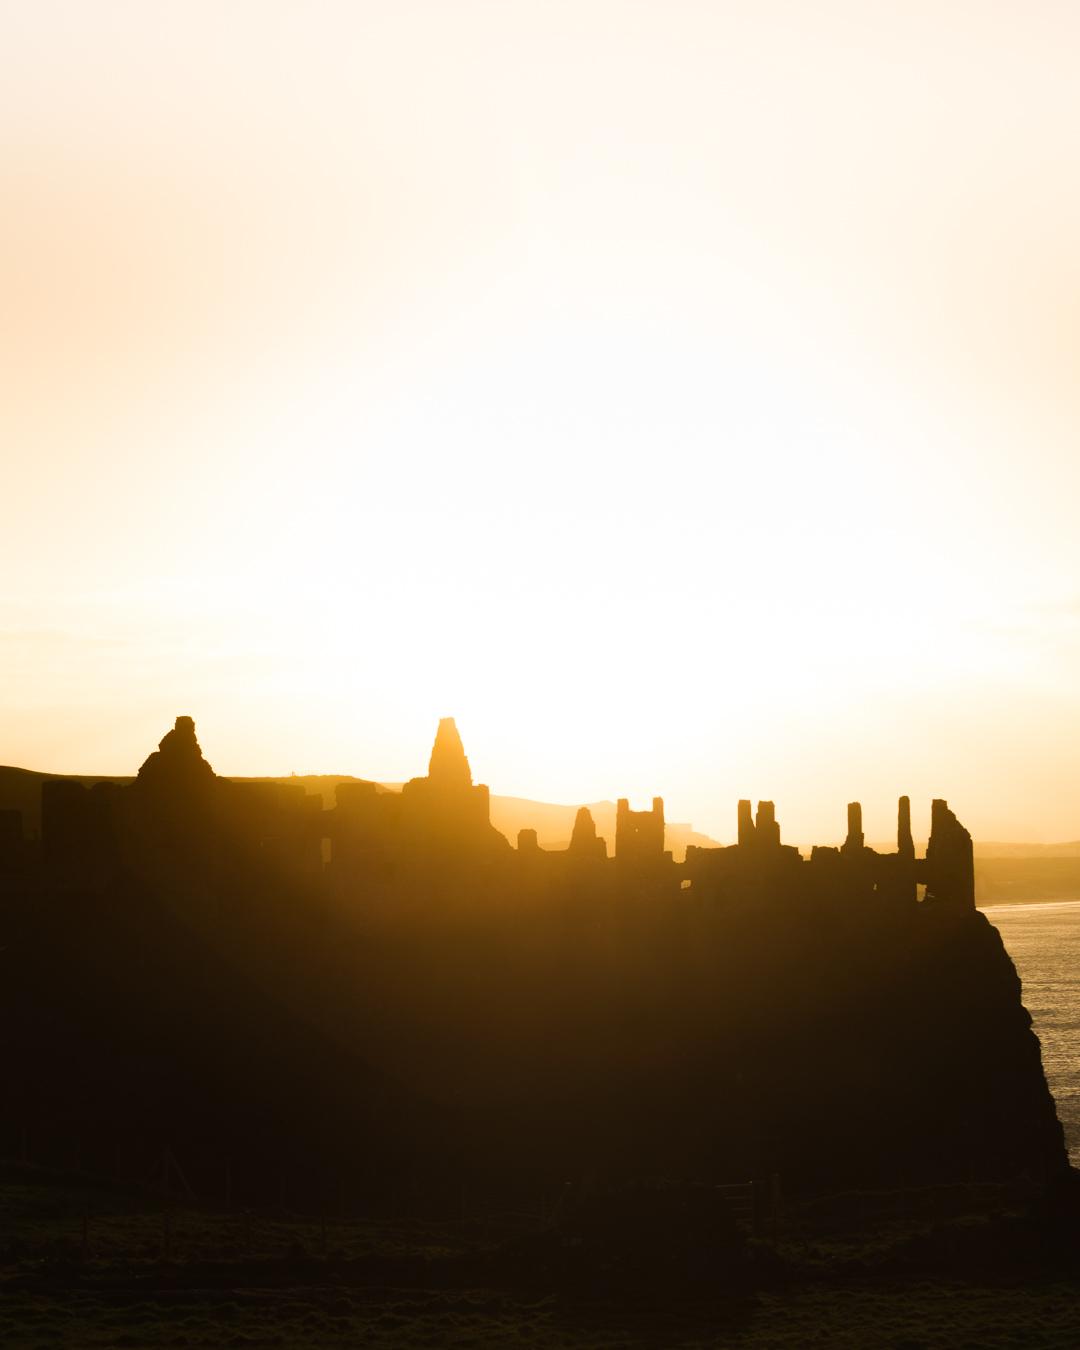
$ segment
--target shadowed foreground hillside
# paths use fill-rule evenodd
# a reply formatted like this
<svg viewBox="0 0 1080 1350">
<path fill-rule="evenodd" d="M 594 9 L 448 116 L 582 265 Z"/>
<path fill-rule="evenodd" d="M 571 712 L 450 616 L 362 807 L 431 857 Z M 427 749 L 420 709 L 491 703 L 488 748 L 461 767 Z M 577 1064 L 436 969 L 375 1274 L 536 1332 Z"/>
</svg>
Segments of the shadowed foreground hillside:
<svg viewBox="0 0 1080 1350">
<path fill-rule="evenodd" d="M 971 839 L 941 802 L 925 860 L 915 856 L 904 798 L 895 855 L 866 849 L 855 805 L 843 849 L 815 849 L 810 861 L 782 845 L 770 803 L 740 805 L 738 845 L 691 849 L 682 865 L 665 852 L 662 802 L 640 813 L 619 802 L 614 860 L 583 809 L 566 851 L 548 852 L 525 830 L 514 849 L 489 823 L 488 789 L 476 786 L 452 721 L 441 725 L 428 773 L 391 794 L 359 781 L 339 785 L 333 809 L 298 786 L 220 780 L 201 756 L 190 719 L 180 719 L 130 785 L 44 784 L 41 862 L 7 870 L 3 914 L 3 1050 L 10 1087 L 2 1120 L 10 1142 L 29 1136 L 37 1155 L 135 1173 L 168 1144 L 195 1190 L 216 1187 L 226 1164 L 238 1191 L 323 1193 L 329 1185 L 432 1192 L 474 1183 L 504 1189 L 560 1178 L 669 1176 L 726 1180 L 781 1173 L 795 1187 L 843 1181 L 1050 1177 L 1066 1169 L 1064 1146 L 1015 972 L 995 929 L 973 908 Z"/>
<path fill-rule="evenodd" d="M 847 1194 L 791 1204 L 776 1238 L 734 1240 L 673 1250 L 670 1231 L 640 1250 L 640 1220 L 649 1196 L 637 1192 L 636 1220 L 605 1240 L 572 1212 L 551 1217 L 470 1209 L 448 1218 L 397 1216 L 367 1204 L 323 1217 L 298 1215 L 279 1205 L 258 1213 L 140 1199 L 122 1189 L 10 1166 L 0 1173 L 0 1223 L 20 1236 L 0 1256 L 0 1340 L 6 1347 L 307 1346 L 441 1347 L 522 1346 L 609 1350 L 611 1346 L 770 1350 L 819 1344 L 851 1350 L 884 1347 L 1074 1350 L 1080 1338 L 1074 1243 L 1034 1208 L 1022 1188 L 960 1186 Z"/>
</svg>

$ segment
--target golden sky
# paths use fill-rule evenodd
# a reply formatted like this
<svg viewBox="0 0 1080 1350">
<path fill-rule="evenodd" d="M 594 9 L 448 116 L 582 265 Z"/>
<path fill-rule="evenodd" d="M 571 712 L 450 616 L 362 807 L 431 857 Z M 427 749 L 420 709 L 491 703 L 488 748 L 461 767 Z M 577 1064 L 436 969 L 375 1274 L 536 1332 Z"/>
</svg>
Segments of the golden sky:
<svg viewBox="0 0 1080 1350">
<path fill-rule="evenodd" d="M 834 839 L 850 798 L 864 801 L 868 838 L 887 838 L 900 792 L 913 795 L 917 828 L 941 794 L 980 838 L 1080 838 L 1080 80 L 1080 8 L 1071 3 L 611 0 L 384 0 L 380 3 L 0 0 L 0 447 L 0 761 L 50 770 L 130 772 L 181 712 L 195 715 L 205 752 L 221 773 L 336 771 L 397 780 L 423 770 L 437 717 L 456 715 L 477 776 L 503 792 L 565 801 L 665 795 L 669 815 L 728 839 L 738 796 L 773 796 L 788 840 Z"/>
</svg>

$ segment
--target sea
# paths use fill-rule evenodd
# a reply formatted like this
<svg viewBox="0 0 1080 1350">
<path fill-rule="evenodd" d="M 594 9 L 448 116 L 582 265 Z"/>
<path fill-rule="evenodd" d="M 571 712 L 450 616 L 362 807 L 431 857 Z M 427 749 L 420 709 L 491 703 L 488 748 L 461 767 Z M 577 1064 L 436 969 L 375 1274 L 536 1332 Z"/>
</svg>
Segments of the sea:
<svg viewBox="0 0 1080 1350">
<path fill-rule="evenodd" d="M 982 911 L 997 928 L 1021 978 L 1023 1002 L 1032 1017 L 1034 1029 L 1041 1042 L 1043 1065 L 1065 1134 L 1072 1164 L 1080 1167 L 1080 899 L 1065 901 L 1014 903 L 982 907 Z"/>
</svg>

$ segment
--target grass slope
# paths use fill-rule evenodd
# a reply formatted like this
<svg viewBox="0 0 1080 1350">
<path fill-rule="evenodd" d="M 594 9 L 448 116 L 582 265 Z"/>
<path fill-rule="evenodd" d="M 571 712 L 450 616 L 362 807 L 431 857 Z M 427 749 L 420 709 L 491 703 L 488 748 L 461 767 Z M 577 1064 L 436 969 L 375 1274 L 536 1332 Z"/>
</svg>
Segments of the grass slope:
<svg viewBox="0 0 1080 1350">
<path fill-rule="evenodd" d="M 916 1261 L 907 1267 L 897 1257 L 934 1231 L 955 1249 L 959 1232 L 996 1220 L 986 1212 L 964 1214 L 960 1190 L 917 1196 L 905 1215 L 893 1196 L 865 1197 L 853 1205 L 832 1205 L 826 1219 L 811 1206 L 793 1212 L 775 1257 L 781 1272 L 745 1294 L 622 1289 L 617 1295 L 578 1287 L 572 1292 L 499 1279 L 490 1258 L 508 1236 L 494 1219 L 426 1221 L 378 1217 L 312 1220 L 281 1212 L 253 1215 L 175 1207 L 166 1226 L 163 1202 L 85 1181 L 8 1166 L 0 1192 L 0 1343 L 9 1348 L 204 1347 L 416 1347 L 557 1346 L 580 1350 L 654 1346 L 745 1350 L 820 1345 L 849 1350 L 952 1350 L 956 1347 L 1075 1347 L 1080 1344 L 1080 1282 L 1056 1269 L 1016 1271 L 1012 1278 L 938 1276 Z M 927 1215 L 949 1214 L 944 1227 L 928 1228 Z"/>
</svg>

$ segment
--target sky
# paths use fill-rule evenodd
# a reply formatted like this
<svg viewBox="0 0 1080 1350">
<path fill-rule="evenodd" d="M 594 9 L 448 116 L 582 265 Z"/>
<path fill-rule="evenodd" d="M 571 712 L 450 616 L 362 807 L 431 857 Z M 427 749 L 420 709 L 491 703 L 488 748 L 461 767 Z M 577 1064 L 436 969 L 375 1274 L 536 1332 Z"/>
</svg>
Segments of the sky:
<svg viewBox="0 0 1080 1350">
<path fill-rule="evenodd" d="M 978 839 L 1049 841 L 1080 838 L 1080 81 L 1080 10 L 1072 3 L 616 0 L 82 1 L 0 0 L 0 762 L 51 771 L 132 773 L 180 713 L 195 716 L 204 752 L 221 773 L 339 772 L 396 781 L 424 771 L 437 718 L 456 716 L 477 777 L 498 792 L 564 802 L 665 796 L 668 817 L 730 840 L 738 797 L 774 798 L 786 840 L 830 842 L 843 834 L 846 801 L 862 800 L 869 839 L 888 839 L 902 792 L 924 831 L 931 797 L 944 795 Z"/>
</svg>

